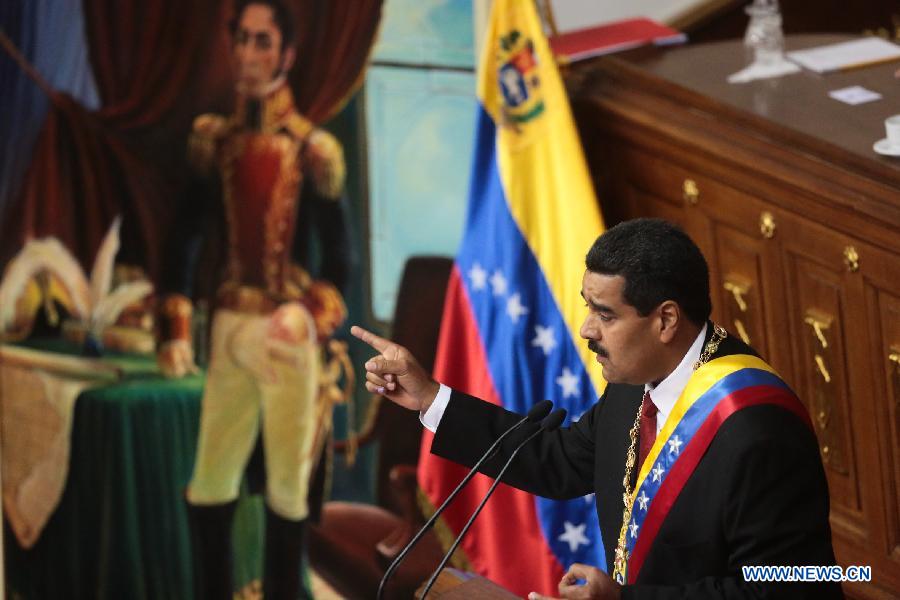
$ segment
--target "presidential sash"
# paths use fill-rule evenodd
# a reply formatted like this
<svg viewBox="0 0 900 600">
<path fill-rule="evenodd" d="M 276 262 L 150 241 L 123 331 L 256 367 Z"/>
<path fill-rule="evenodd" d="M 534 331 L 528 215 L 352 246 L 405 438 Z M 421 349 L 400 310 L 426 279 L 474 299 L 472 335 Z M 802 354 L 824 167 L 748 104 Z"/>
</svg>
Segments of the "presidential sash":
<svg viewBox="0 0 900 600">
<path fill-rule="evenodd" d="M 615 574 L 619 583 L 634 583 L 657 534 L 669 511 L 724 421 L 735 412 L 747 407 L 762 404 L 779 405 L 794 413 L 812 428 L 806 409 L 795 395 L 770 366 L 757 357 L 742 354 L 726 356 L 709 361 L 695 370 L 665 423 L 640 470 L 635 488 L 626 511 L 630 518 L 622 525 L 625 542 L 625 572 Z"/>
</svg>

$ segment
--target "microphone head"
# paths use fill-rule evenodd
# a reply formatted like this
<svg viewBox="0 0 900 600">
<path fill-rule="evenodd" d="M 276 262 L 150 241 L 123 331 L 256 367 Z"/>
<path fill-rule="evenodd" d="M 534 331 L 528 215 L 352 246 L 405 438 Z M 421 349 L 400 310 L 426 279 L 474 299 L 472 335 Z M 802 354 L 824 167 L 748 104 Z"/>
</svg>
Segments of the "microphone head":
<svg viewBox="0 0 900 600">
<path fill-rule="evenodd" d="M 534 405 L 527 414 L 527 418 L 529 422 L 537 422 L 542 420 L 549 414 L 552 409 L 553 405 L 552 401 L 548 400 L 542 400 Z"/>
<path fill-rule="evenodd" d="M 540 429 L 546 431 L 552 431 L 558 428 L 562 424 L 568 412 L 564 409 L 558 409 L 546 417 L 541 422 Z"/>
</svg>

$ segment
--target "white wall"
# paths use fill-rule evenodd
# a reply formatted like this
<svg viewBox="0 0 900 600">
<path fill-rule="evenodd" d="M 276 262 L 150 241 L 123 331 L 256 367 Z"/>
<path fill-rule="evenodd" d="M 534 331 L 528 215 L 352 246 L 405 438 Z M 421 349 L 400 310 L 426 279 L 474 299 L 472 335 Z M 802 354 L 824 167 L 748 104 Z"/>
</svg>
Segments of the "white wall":
<svg viewBox="0 0 900 600">
<path fill-rule="evenodd" d="M 661 22 L 667 22 L 703 4 L 707 4 L 710 0 L 551 0 L 557 26 L 561 32 L 588 27 L 601 23 L 640 16 L 645 16 Z"/>
</svg>

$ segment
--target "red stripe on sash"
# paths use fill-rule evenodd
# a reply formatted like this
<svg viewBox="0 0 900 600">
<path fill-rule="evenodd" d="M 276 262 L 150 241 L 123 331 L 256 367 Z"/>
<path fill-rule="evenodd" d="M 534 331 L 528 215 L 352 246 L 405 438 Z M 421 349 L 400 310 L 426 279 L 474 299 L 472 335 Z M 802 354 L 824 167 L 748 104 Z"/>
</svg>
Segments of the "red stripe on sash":
<svg viewBox="0 0 900 600">
<path fill-rule="evenodd" d="M 760 404 L 778 405 L 795 414 L 812 430 L 813 427 L 806 409 L 800 401 L 790 391 L 780 387 L 768 385 L 760 385 L 741 389 L 722 398 L 684 448 L 680 456 L 675 462 L 653 499 L 628 563 L 627 574 L 627 584 L 634 584 L 648 552 L 666 516 L 724 421 L 738 410 Z"/>
</svg>

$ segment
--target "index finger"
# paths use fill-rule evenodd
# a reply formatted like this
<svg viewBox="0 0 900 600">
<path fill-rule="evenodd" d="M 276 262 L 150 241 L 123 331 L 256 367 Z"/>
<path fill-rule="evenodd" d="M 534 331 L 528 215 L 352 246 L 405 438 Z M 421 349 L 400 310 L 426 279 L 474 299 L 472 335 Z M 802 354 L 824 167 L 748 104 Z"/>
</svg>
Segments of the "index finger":
<svg viewBox="0 0 900 600">
<path fill-rule="evenodd" d="M 388 340 L 377 335 L 361 327 L 355 325 L 351 327 L 350 333 L 376 350 L 380 352 L 383 352 L 393 343 Z"/>
</svg>

